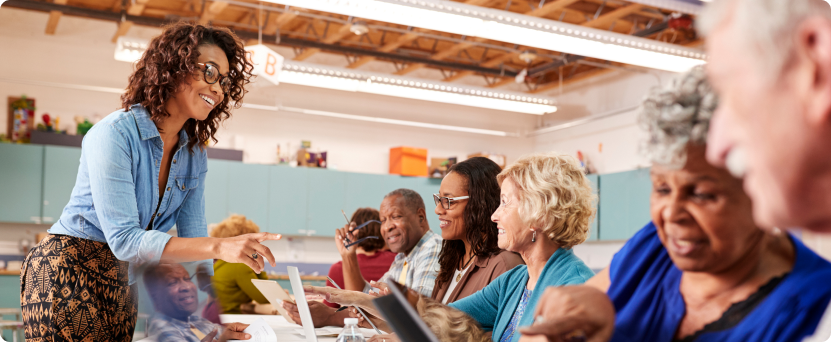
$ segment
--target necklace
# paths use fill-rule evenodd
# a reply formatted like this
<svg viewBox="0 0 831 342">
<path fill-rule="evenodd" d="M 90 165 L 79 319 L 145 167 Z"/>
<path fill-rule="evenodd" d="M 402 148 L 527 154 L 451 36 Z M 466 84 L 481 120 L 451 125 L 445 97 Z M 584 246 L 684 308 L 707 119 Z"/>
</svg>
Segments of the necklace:
<svg viewBox="0 0 831 342">
<path fill-rule="evenodd" d="M 466 269 L 473 259 L 473 257 L 471 257 L 461 270 L 463 271 L 456 276 L 456 282 L 458 283 L 460 280 L 465 269 Z"/>
</svg>

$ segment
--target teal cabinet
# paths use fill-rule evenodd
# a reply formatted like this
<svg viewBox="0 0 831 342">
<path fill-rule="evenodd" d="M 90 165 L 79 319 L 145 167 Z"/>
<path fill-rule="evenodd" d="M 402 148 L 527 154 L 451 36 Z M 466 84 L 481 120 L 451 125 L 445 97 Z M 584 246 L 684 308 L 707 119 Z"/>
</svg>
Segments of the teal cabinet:
<svg viewBox="0 0 831 342">
<path fill-rule="evenodd" d="M 20 280 L 20 276 L 16 275 L 0 275 L 0 293 L 5 294 L 0 297 L 0 308 L 20 308 L 20 293 L 21 287 Z M 5 341 L 23 341 L 23 331 L 18 332 L 18 338 L 14 340 L 11 330 L 4 330 L 2 336 Z M 0 315 L 0 319 L 11 321 L 19 321 L 22 317 L 19 315 Z"/>
<path fill-rule="evenodd" d="M 383 200 L 384 196 L 394 189 L 386 185 L 390 184 L 394 184 L 394 179 L 399 178 L 397 176 L 355 173 L 346 173 L 346 205 L 345 212 L 350 218 L 353 212 L 359 208 L 368 207 L 372 208 L 376 210 L 380 210 L 380 205 Z"/>
<path fill-rule="evenodd" d="M 208 171 L 206 176 L 204 198 L 205 196 L 205 207 L 206 221 L 209 225 L 218 223 L 225 219 L 228 215 L 229 177 L 230 167 L 233 162 L 222 160 L 209 159 L 207 163 L 208 165 Z"/>
<path fill-rule="evenodd" d="M 309 177 L 308 168 L 294 168 L 286 166 L 272 166 L 269 171 L 269 183 L 268 232 L 290 235 L 305 235 L 307 231 L 307 218 Z"/>
<path fill-rule="evenodd" d="M 43 167 L 42 218 L 42 223 L 53 223 L 57 221 L 69 200 L 76 181 L 78 170 L 80 165 L 81 149 L 74 147 L 50 146 L 45 146 Z"/>
<path fill-rule="evenodd" d="M 308 171 L 308 207 L 306 215 L 307 221 L 307 226 L 306 235 L 329 236 L 334 236 L 335 230 L 344 226 L 346 222 L 341 211 L 346 209 L 347 173 L 324 169 L 310 168 Z"/>
<path fill-rule="evenodd" d="M 44 147 L 40 145 L 21 145 L 0 143 L 0 193 L 3 197 L 3 205 L 0 205 L 0 221 L 5 222 L 30 223 L 41 223 L 41 216 Z"/>
<path fill-rule="evenodd" d="M 600 196 L 599 207 L 600 212 L 599 219 L 599 240 L 626 240 L 650 221 L 650 196 L 652 188 L 649 169 L 637 170 L 604 175 L 600 176 Z"/>
<path fill-rule="evenodd" d="M 265 165 L 247 164 L 236 162 L 230 164 L 228 180 L 228 213 L 244 215 L 263 229 L 269 226 L 268 222 L 269 184 L 269 170 L 270 166 Z"/>
<path fill-rule="evenodd" d="M 590 233 L 589 237 L 587 241 L 595 241 L 599 240 L 599 233 L 598 229 L 599 225 L 598 223 L 599 217 L 599 205 L 596 201 L 595 206 L 597 211 L 590 226 Z M 598 202 L 599 202 L 599 176 L 596 174 L 590 174 L 585 177 L 590 181 L 592 188 L 593 193 L 598 196 Z"/>
</svg>

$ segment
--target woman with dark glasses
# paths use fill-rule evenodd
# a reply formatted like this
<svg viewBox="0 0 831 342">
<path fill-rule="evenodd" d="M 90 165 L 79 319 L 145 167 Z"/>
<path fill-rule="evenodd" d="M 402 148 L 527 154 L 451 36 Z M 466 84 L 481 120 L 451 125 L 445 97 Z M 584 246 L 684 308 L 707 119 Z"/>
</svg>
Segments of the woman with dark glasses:
<svg viewBox="0 0 831 342">
<path fill-rule="evenodd" d="M 230 238 L 207 238 L 204 192 L 207 169 L 206 142 L 213 140 L 219 124 L 230 117 L 230 106 L 239 107 L 251 76 L 251 64 L 246 59 L 242 42 L 229 30 L 182 22 L 166 27 L 161 35 L 152 40 L 142 58 L 137 62 L 122 100 L 123 109 L 112 113 L 90 130 L 84 138 L 78 175 L 71 197 L 58 222 L 52 226 L 47 237 L 27 254 L 21 274 L 21 303 L 27 340 L 55 340 L 131 341 L 137 317 L 136 268 L 153 263 L 204 261 L 206 273 L 212 272 L 211 259 L 220 259 L 232 263 L 245 263 L 258 273 L 263 271 L 265 258 L 274 265 L 273 255 L 261 242 L 280 238 L 268 233 L 248 234 Z M 166 234 L 175 224 L 178 237 Z M 233 338 L 239 339 L 245 336 L 240 330 Z"/>
<path fill-rule="evenodd" d="M 500 205 L 500 188 L 496 178 L 502 169 L 490 159 L 482 157 L 474 157 L 457 164 L 452 167 L 442 181 L 438 194 L 434 194 L 435 212 L 439 217 L 443 243 L 439 260 L 440 268 L 431 298 L 444 304 L 451 303 L 477 292 L 503 273 L 523 263 L 522 258 L 517 254 L 500 249 L 497 245 L 497 224 L 491 220 L 491 215 Z"/>
</svg>

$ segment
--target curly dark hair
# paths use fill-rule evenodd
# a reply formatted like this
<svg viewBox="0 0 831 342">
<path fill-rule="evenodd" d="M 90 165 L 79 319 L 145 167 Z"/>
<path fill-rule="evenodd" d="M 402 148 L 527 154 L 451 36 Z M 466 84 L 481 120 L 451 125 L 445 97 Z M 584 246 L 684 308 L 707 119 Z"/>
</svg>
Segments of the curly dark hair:
<svg viewBox="0 0 831 342">
<path fill-rule="evenodd" d="M 212 111 L 204 121 L 188 120 L 183 127 L 189 138 L 188 149 L 192 151 L 195 145 L 203 146 L 210 140 L 217 141 L 215 134 L 220 123 L 230 117 L 231 100 L 235 109 L 241 107 L 243 97 L 246 92 L 245 85 L 251 82 L 252 65 L 247 59 L 243 43 L 233 32 L 226 28 L 207 26 L 190 22 L 178 22 L 166 26 L 160 35 L 151 40 L 147 49 L 135 66 L 135 71 L 129 78 L 129 83 L 121 99 L 123 108 L 128 111 L 132 105 L 139 104 L 147 109 L 152 120 L 158 123 L 171 115 L 165 111 L 165 103 L 185 82 L 187 77 L 199 77 L 199 71 L 196 64 L 199 56 L 199 46 L 214 45 L 223 50 L 229 62 L 230 69 L 228 75 L 232 81 L 228 91 L 221 102 Z"/>
<path fill-rule="evenodd" d="M 469 197 L 464 214 L 465 238 L 469 241 L 473 254 L 477 257 L 489 257 L 500 252 L 497 242 L 497 224 L 491 220 L 491 216 L 499 206 L 500 200 L 500 187 L 497 181 L 497 176 L 501 171 L 500 166 L 490 159 L 483 157 L 474 157 L 453 165 L 447 173 L 455 173 L 465 178 Z M 464 260 L 465 250 L 464 242 L 460 240 L 444 240 L 439 258 L 440 270 L 436 280 L 437 288 L 449 281 L 458 266 Z"/>
<path fill-rule="evenodd" d="M 381 237 L 381 227 L 379 223 L 372 222 L 365 227 L 353 233 L 353 236 L 356 240 L 368 236 L 378 236 L 380 239 L 368 239 L 358 244 L 359 247 L 363 248 L 365 252 L 370 252 L 382 249 L 385 245 L 384 241 Z M 380 220 L 379 211 L 372 208 L 366 207 L 357 209 L 352 215 L 351 219 L 357 226 L 371 220 Z"/>
</svg>

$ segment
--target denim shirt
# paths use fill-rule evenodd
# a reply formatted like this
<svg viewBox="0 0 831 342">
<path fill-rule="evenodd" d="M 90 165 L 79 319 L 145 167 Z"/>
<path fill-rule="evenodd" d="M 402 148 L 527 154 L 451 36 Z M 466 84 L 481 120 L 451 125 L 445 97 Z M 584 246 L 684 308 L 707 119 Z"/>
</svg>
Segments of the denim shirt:
<svg viewBox="0 0 831 342">
<path fill-rule="evenodd" d="M 207 237 L 204 193 L 207 164 L 207 151 L 195 145 L 192 152 L 187 149 L 188 136 L 183 130 L 179 132 L 179 142 L 171 161 L 169 175 L 159 204 L 159 174 L 163 151 L 163 143 L 158 130 L 145 108 L 134 104 L 129 111 L 121 110 L 112 113 L 91 128 L 83 140 L 80 164 L 71 197 L 59 220 L 49 229 L 49 233 L 67 235 L 107 243 L 117 259 L 130 263 L 129 284 L 135 283 L 134 269 L 145 264 L 158 262 L 165 246 L 172 236 L 167 233 L 175 224 L 178 237 Z M 207 270 L 212 273 L 211 260 L 206 260 Z M 149 228 L 158 205 L 158 213 Z"/>
</svg>

